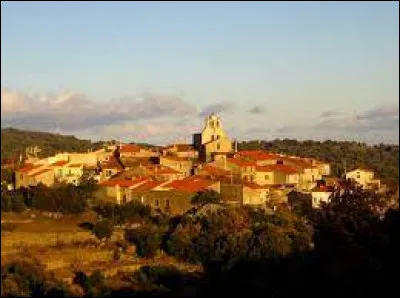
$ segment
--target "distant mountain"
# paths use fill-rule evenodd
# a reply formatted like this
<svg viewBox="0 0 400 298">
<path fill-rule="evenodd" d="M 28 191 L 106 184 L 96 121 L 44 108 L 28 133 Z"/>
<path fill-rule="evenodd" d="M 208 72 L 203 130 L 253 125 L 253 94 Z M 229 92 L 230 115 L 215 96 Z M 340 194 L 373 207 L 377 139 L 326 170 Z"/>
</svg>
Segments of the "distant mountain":
<svg viewBox="0 0 400 298">
<path fill-rule="evenodd" d="M 81 140 L 73 136 L 56 134 L 52 133 L 21 130 L 13 128 L 5 128 L 1 130 L 1 160 L 13 158 L 19 158 L 20 153 L 25 157 L 25 151 L 27 147 L 32 147 L 36 146 L 41 150 L 37 156 L 42 158 L 53 155 L 58 152 L 62 151 L 75 152 L 86 152 L 90 149 L 96 150 L 102 148 L 104 142 L 93 142 L 89 140 Z"/>
</svg>

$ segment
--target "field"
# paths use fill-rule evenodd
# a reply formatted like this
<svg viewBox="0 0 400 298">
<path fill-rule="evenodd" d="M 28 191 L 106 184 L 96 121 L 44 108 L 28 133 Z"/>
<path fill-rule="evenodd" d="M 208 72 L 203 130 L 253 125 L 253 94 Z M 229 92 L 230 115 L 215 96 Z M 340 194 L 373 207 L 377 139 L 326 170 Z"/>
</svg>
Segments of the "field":
<svg viewBox="0 0 400 298">
<path fill-rule="evenodd" d="M 90 213 L 77 216 L 69 216 L 58 219 L 50 218 L 39 213 L 30 213 L 26 212 L 21 214 L 2 213 L 1 248 L 1 261 L 3 265 L 15 259 L 33 258 L 45 265 L 47 270 L 55 273 L 58 278 L 71 282 L 76 269 L 89 273 L 96 269 L 100 269 L 107 277 L 120 272 L 130 272 L 138 270 L 142 265 L 161 264 L 173 264 L 187 271 L 199 271 L 198 267 L 179 263 L 172 258 L 165 256 L 160 256 L 153 259 L 146 259 L 138 258 L 134 254 L 122 253 L 120 260 L 114 260 L 113 255 L 116 240 L 123 238 L 123 231 L 116 229 L 108 244 L 100 243 L 92 233 L 79 227 L 79 223 L 90 221 L 95 221 L 95 215 Z"/>
</svg>

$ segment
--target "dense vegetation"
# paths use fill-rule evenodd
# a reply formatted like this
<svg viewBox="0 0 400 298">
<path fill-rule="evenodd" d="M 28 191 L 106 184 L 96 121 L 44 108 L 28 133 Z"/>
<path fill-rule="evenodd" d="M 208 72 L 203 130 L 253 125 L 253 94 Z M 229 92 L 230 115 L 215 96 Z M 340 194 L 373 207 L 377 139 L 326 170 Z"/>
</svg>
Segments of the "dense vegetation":
<svg viewBox="0 0 400 298">
<path fill-rule="evenodd" d="M 45 157 L 53 155 L 58 152 L 62 151 L 75 152 L 86 152 L 90 149 L 97 149 L 102 148 L 103 144 L 102 142 L 96 142 L 94 143 L 89 140 L 81 140 L 73 136 L 69 136 L 43 132 L 28 131 L 11 128 L 5 128 L 1 130 L 1 157 L 2 161 L 11 158 L 17 158 L 18 160 L 20 154 L 25 155 L 25 151 L 27 147 L 38 146 L 42 151 L 38 153 L 38 157 Z"/>
<path fill-rule="evenodd" d="M 335 193 L 331 202 L 318 210 L 305 209 L 298 215 L 282 206 L 273 212 L 247 207 L 237 207 L 206 203 L 194 208 L 185 214 L 168 219 L 164 217 L 147 221 L 139 228 L 125 229 L 125 240 L 135 245 L 138 257 L 154 257 L 161 251 L 189 263 L 202 264 L 205 273 L 195 279 L 191 273 L 182 272 L 173 267 L 158 266 L 152 267 L 142 267 L 139 271 L 120 273 L 112 277 L 105 277 L 99 271 L 87 275 L 82 272 L 76 272 L 74 284 L 82 290 L 73 292 L 50 276 L 44 277 L 42 272 L 31 270 L 32 266 L 26 266 L 26 270 L 18 263 L 2 267 L 3 295 L 44 295 L 54 293 L 60 296 L 73 295 L 90 297 L 97 296 L 123 296 L 148 297 L 156 295 L 166 297 L 246 296 L 251 292 L 251 297 L 289 297 L 298 296 L 317 297 L 321 296 L 334 297 L 344 297 L 389 296 L 396 288 L 396 272 L 399 261 L 399 210 L 390 210 L 383 219 L 378 212 L 383 199 L 374 193 L 363 190 L 348 182 L 344 191 Z M 131 213 L 140 213 L 149 216 L 140 205 L 131 207 Z M 102 229 L 106 237 L 110 235 L 111 227 L 109 221 Z M 112 287 L 113 281 L 125 286 Z"/>
<path fill-rule="evenodd" d="M 288 139 L 278 140 L 268 141 L 270 142 L 263 141 L 259 142 L 257 141 L 241 142 L 238 147 L 242 150 L 264 149 L 273 152 L 299 156 L 316 158 L 331 163 L 332 174 L 336 176 L 343 176 L 345 164 L 348 171 L 355 169 L 357 167 L 362 166 L 370 168 L 377 172 L 381 179 L 387 180 L 398 181 L 399 177 L 399 145 L 388 145 L 382 144 L 370 146 L 364 143 L 356 142 L 347 142 L 326 140 L 322 142 L 309 140 L 305 141 L 300 141 Z"/>
</svg>

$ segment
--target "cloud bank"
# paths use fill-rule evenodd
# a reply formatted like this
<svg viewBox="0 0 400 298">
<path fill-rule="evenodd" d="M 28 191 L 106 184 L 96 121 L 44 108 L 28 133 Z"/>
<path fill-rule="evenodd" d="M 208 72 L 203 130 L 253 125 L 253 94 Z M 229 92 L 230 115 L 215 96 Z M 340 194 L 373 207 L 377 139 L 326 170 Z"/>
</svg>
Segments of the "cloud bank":
<svg viewBox="0 0 400 298">
<path fill-rule="evenodd" d="M 57 94 L 37 94 L 31 95 L 21 92 L 3 88 L 1 92 L 1 126 L 69 134 L 92 139 L 119 139 L 125 141 L 137 141 L 163 144 L 175 142 L 191 142 L 192 134 L 201 131 L 203 122 L 201 118 L 211 113 L 221 114 L 223 121 L 223 126 L 227 129 L 230 136 L 239 140 L 283 138 L 314 139 L 350 139 L 371 142 L 382 142 L 399 143 L 399 104 L 388 104 L 365 110 L 361 109 L 355 114 L 340 111 L 328 110 L 315 117 L 311 114 L 305 121 L 292 117 L 270 113 L 270 117 L 246 118 L 246 115 L 262 115 L 266 113 L 262 106 L 254 106 L 250 108 L 240 107 L 231 102 L 223 102 L 212 104 L 201 109 L 182 97 L 162 94 L 142 94 L 112 99 L 106 102 L 93 101 L 84 94 L 73 92 Z"/>
</svg>

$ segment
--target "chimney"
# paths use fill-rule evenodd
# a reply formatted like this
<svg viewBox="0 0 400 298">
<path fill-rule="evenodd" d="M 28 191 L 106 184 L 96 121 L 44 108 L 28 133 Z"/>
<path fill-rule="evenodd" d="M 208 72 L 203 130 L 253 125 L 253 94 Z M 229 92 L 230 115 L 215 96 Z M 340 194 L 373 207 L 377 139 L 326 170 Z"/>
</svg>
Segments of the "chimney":
<svg viewBox="0 0 400 298">
<path fill-rule="evenodd" d="M 238 143 L 236 139 L 235 140 L 235 153 L 239 152 L 238 151 Z"/>
</svg>

